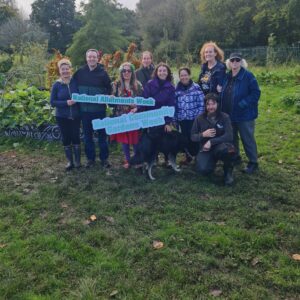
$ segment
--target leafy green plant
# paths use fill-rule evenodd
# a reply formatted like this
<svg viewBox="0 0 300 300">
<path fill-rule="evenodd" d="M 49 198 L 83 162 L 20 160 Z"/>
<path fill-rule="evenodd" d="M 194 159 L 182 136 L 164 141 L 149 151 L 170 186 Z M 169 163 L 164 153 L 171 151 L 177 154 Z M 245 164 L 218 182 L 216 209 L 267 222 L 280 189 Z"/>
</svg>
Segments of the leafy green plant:
<svg viewBox="0 0 300 300">
<path fill-rule="evenodd" d="M 279 76 L 273 72 L 269 71 L 265 71 L 267 72 L 263 72 L 257 75 L 257 80 L 258 80 L 260 84 L 272 85 L 282 83 L 286 81 L 286 79 Z"/>
<path fill-rule="evenodd" d="M 46 123 L 47 124 L 54 122 L 53 116 L 52 109 L 49 102 L 49 91 L 39 91 L 35 86 L 30 86 L 30 87 L 23 83 L 19 83 L 15 90 L 5 93 L 0 103 L 0 127 L 14 127 L 28 125 L 34 125 L 39 126 Z"/>
<path fill-rule="evenodd" d="M 281 98 L 281 102 L 287 107 L 292 108 L 292 107 L 294 108 L 296 113 L 299 114 L 300 114 L 300 95 L 298 94 L 294 95 L 289 95 Z"/>
</svg>

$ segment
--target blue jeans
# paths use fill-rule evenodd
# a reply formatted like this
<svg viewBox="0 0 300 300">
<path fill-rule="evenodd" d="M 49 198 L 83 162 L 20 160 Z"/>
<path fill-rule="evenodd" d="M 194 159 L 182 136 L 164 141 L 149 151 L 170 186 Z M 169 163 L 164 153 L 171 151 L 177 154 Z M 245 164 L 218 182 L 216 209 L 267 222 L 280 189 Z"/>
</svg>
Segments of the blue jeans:
<svg viewBox="0 0 300 300">
<path fill-rule="evenodd" d="M 239 138 L 240 136 L 243 146 L 244 150 L 249 161 L 249 163 L 257 163 L 257 147 L 254 135 L 255 127 L 255 121 L 253 120 L 251 121 L 247 121 L 236 123 L 232 123 L 233 131 L 233 143 L 236 149 L 237 155 L 241 154 L 240 153 L 239 148 Z"/>
<path fill-rule="evenodd" d="M 94 131 L 92 125 L 92 120 L 97 119 L 101 119 L 105 118 L 107 112 L 103 111 L 99 111 L 101 112 L 82 112 L 81 115 L 84 137 L 85 149 L 85 153 L 88 160 L 95 161 L 96 155 L 95 146 L 93 137 L 94 135 Z M 108 159 L 109 154 L 106 131 L 103 129 L 99 130 L 96 130 L 98 137 L 98 142 L 100 150 L 99 157 L 101 161 L 104 161 Z"/>
</svg>

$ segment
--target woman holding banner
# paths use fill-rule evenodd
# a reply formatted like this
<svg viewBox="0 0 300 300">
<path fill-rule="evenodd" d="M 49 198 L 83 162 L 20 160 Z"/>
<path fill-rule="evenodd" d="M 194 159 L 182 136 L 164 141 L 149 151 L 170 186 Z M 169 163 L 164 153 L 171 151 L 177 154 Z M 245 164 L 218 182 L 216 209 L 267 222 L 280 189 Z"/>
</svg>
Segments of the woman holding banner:
<svg viewBox="0 0 300 300">
<path fill-rule="evenodd" d="M 68 162 L 66 166 L 66 171 L 68 171 L 75 167 L 78 168 L 81 166 L 80 159 L 81 154 L 80 143 L 80 126 L 79 107 L 71 97 L 72 93 L 78 93 L 77 85 L 74 80 L 71 79 L 71 62 L 67 59 L 62 59 L 58 62 L 58 66 L 60 77 L 52 86 L 50 102 L 52 106 L 56 108 L 56 121 L 60 129 L 65 153 Z M 73 151 L 75 156 L 73 159 Z"/>
<path fill-rule="evenodd" d="M 155 106 L 147 109 L 149 110 L 155 109 L 159 109 L 164 106 L 168 106 L 175 107 L 175 88 L 172 82 L 172 74 L 170 69 L 168 65 L 162 62 L 157 65 L 154 71 L 153 75 L 153 79 L 146 84 L 144 88 L 144 92 L 143 97 L 147 98 L 151 97 L 155 99 Z M 174 118 L 165 117 L 165 125 L 162 126 L 152 127 L 149 129 L 150 133 L 154 133 L 171 132 L 172 128 L 171 124 Z"/>
<path fill-rule="evenodd" d="M 142 84 L 136 80 L 134 65 L 128 62 L 125 62 L 120 66 L 119 71 L 119 79 L 113 83 L 113 88 L 112 95 L 118 97 L 134 97 L 141 96 L 143 92 Z M 122 148 L 125 158 L 123 166 L 127 170 L 130 166 L 129 162 L 130 160 L 130 145 L 132 145 L 135 152 L 139 137 L 139 130 L 132 130 L 134 131 L 125 132 L 111 135 L 111 140 L 114 140 L 122 144 Z M 137 109 L 136 105 L 116 105 L 114 108 L 114 116 L 120 116 L 123 114 L 132 113 L 136 113 Z"/>
</svg>

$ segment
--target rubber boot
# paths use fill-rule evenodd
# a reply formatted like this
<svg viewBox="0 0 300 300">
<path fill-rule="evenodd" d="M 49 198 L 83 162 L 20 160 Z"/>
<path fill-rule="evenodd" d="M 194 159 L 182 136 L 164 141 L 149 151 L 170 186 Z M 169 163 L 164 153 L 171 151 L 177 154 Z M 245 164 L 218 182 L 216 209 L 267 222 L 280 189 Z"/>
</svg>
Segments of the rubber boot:
<svg viewBox="0 0 300 300">
<path fill-rule="evenodd" d="M 73 145 L 74 149 L 74 154 L 75 162 L 74 164 L 75 168 L 80 168 L 81 166 L 81 148 L 80 144 L 78 145 Z"/>
<path fill-rule="evenodd" d="M 232 185 L 234 181 L 233 174 L 233 168 L 232 163 L 226 163 L 228 164 L 224 164 L 224 184 L 228 186 Z"/>
<path fill-rule="evenodd" d="M 66 146 L 64 147 L 65 155 L 66 157 L 68 162 L 65 168 L 66 171 L 69 171 L 74 168 L 73 158 L 72 147 L 73 146 Z"/>
</svg>

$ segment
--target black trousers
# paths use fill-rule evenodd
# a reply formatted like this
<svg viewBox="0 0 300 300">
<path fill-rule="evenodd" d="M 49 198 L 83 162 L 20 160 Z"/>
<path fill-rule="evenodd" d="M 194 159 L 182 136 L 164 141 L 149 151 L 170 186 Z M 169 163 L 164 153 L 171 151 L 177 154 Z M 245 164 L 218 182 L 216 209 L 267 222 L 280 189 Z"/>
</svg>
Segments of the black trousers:
<svg viewBox="0 0 300 300">
<path fill-rule="evenodd" d="M 192 156 L 196 156 L 198 152 L 199 148 L 199 143 L 191 141 L 191 131 L 194 121 L 195 120 L 182 120 L 184 121 L 179 121 L 180 130 L 183 135 L 188 138 L 188 149 L 190 153 Z"/>
<path fill-rule="evenodd" d="M 66 118 L 56 117 L 56 120 L 61 132 L 62 138 L 62 142 L 64 146 L 75 145 L 79 145 L 80 143 L 80 118 L 70 119 Z"/>
</svg>

